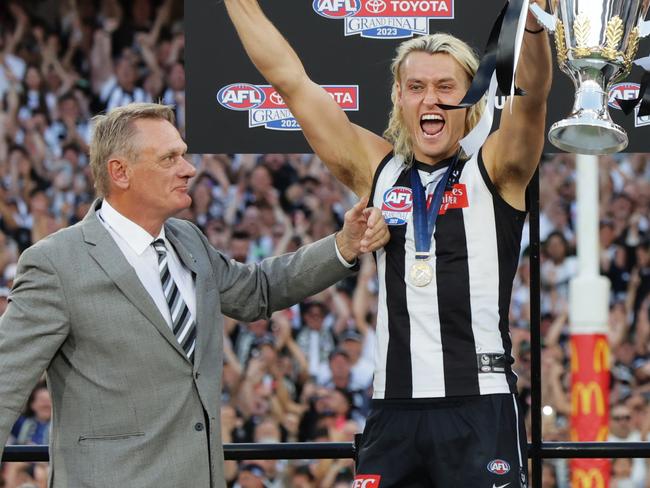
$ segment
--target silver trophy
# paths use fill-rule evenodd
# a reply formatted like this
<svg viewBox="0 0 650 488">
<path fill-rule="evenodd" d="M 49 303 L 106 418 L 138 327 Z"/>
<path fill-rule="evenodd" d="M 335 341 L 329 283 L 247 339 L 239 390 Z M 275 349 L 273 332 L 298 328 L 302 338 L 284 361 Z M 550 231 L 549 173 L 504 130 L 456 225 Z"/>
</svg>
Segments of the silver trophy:
<svg viewBox="0 0 650 488">
<path fill-rule="evenodd" d="M 549 131 L 548 137 L 553 145 L 568 152 L 591 155 L 615 153 L 624 149 L 628 143 L 628 137 L 624 130 L 613 122 L 608 111 L 608 94 L 610 85 L 625 78 L 629 73 L 636 56 L 640 39 L 650 33 L 649 22 L 644 21 L 650 0 L 549 0 L 552 16 L 536 4 L 529 6 L 540 24 L 554 36 L 558 65 L 573 81 L 576 89 L 573 111 L 568 117 L 554 124 Z"/>
</svg>

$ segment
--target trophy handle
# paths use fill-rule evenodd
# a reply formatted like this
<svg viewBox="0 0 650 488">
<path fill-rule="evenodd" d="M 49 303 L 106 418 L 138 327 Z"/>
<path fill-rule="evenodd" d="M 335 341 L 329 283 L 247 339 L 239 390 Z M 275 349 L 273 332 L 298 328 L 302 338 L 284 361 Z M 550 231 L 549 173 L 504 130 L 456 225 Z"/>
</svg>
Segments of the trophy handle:
<svg viewBox="0 0 650 488">
<path fill-rule="evenodd" d="M 541 26 L 551 33 L 554 33 L 556 29 L 556 25 L 557 21 L 556 17 L 548 13 L 543 9 L 536 3 L 531 3 L 529 6 L 530 11 L 532 12 Z M 650 21 L 648 22 L 648 33 L 650 33 Z"/>
</svg>

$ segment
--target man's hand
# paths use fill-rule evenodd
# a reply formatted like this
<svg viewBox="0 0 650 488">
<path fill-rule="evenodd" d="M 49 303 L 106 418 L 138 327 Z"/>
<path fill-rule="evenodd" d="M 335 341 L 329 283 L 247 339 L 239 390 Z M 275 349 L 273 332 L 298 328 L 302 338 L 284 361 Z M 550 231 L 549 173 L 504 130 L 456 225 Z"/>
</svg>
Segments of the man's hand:
<svg viewBox="0 0 650 488">
<path fill-rule="evenodd" d="M 336 236 L 336 241 L 340 252 L 344 259 L 349 262 L 354 261 L 358 255 L 369 252 L 373 252 L 382 247 L 388 242 L 390 235 L 388 228 L 379 209 L 372 207 L 367 209 L 368 197 L 364 197 L 353 207 L 345 214 L 344 224 L 343 228 Z"/>
</svg>

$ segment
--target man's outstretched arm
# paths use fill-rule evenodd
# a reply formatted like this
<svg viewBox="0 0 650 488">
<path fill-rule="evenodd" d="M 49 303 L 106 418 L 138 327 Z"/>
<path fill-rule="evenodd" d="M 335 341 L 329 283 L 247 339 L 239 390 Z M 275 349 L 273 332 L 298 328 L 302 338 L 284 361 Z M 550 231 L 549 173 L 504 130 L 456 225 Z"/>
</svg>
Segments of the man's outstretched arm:
<svg viewBox="0 0 650 488">
<path fill-rule="evenodd" d="M 254 266 L 245 265 L 228 258 L 207 244 L 205 237 L 201 235 L 215 267 L 215 276 L 219 277 L 218 286 L 223 314 L 247 322 L 269 317 L 274 311 L 283 309 L 331 286 L 356 270 L 349 267 L 360 254 L 376 251 L 388 242 L 390 234 L 380 210 L 375 207 L 366 208 L 368 198 L 364 198 L 345 214 L 343 229 L 335 234 L 300 248 L 296 252 L 266 259 Z M 342 262 L 341 258 L 347 262 L 348 267 Z"/>
</svg>

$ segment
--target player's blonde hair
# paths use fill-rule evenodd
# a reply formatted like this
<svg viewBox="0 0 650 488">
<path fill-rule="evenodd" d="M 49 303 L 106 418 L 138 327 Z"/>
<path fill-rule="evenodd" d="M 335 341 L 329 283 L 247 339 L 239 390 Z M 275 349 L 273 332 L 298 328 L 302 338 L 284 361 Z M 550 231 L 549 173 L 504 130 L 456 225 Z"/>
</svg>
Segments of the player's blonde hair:
<svg viewBox="0 0 650 488">
<path fill-rule="evenodd" d="M 407 56 L 413 52 L 423 52 L 431 54 L 444 53 L 449 54 L 463 69 L 471 82 L 480 64 L 477 55 L 467 43 L 449 34 L 438 33 L 411 39 L 400 44 L 397 49 L 396 55 L 391 64 L 391 70 L 393 77 L 393 83 L 391 97 L 393 105 L 390 115 L 388 126 L 384 132 L 384 137 L 394 145 L 394 154 L 403 156 L 406 162 L 413 160 L 413 149 L 411 137 L 404 121 L 401 109 L 398 102 L 398 87 L 401 82 L 401 68 Z M 485 98 L 468 109 L 465 122 L 465 135 L 478 123 L 485 106 Z"/>
</svg>

